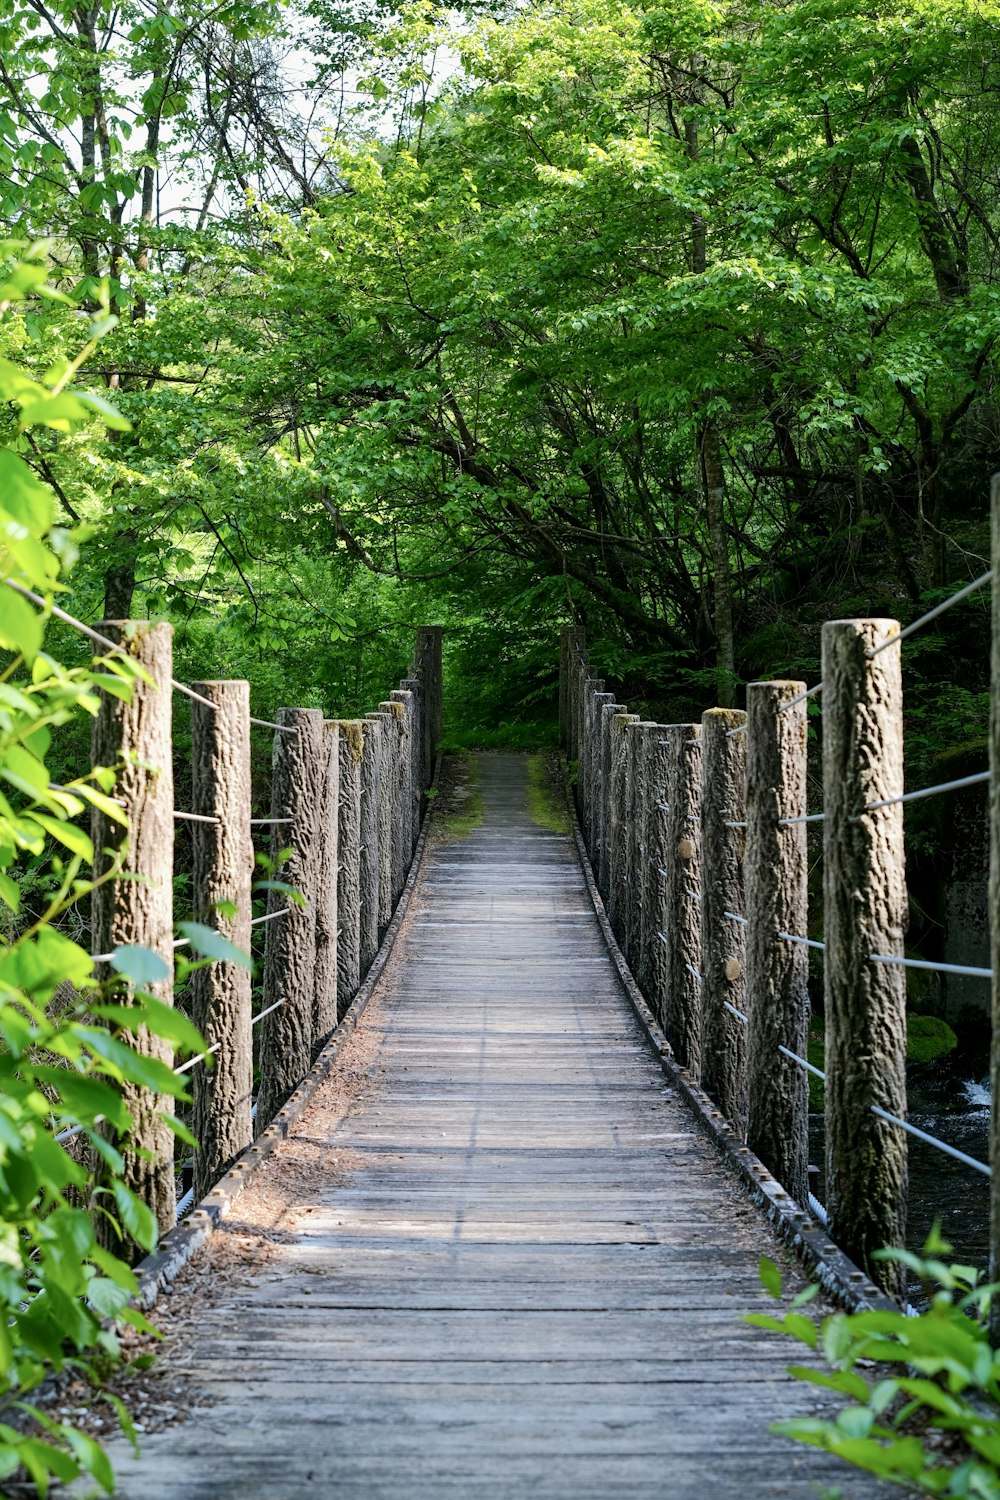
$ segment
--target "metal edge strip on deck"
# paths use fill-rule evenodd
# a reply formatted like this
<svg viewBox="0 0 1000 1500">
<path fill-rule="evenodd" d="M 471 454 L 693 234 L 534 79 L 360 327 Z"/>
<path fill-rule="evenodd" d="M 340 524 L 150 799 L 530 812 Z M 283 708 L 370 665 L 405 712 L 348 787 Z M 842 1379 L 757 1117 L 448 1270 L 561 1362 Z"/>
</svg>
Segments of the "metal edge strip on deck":
<svg viewBox="0 0 1000 1500">
<path fill-rule="evenodd" d="M 161 1237 L 158 1247 L 135 1268 L 140 1287 L 132 1303 L 147 1312 L 222 1221 L 226 1218 L 255 1174 L 301 1117 L 319 1088 L 336 1068 L 340 1055 L 375 992 L 400 931 L 421 872 L 427 839 L 437 803 L 436 797 L 429 802 L 404 887 L 376 955 L 349 1008 L 325 1042 L 305 1077 L 258 1139 L 246 1147 L 227 1172 L 184 1219 Z M 441 756 L 438 752 L 431 787 L 439 785 Z"/>
<path fill-rule="evenodd" d="M 712 1139 L 727 1166 L 737 1174 L 755 1206 L 762 1211 L 783 1243 L 790 1248 L 833 1301 L 849 1312 L 876 1309 L 899 1311 L 899 1304 L 887 1295 L 832 1242 L 821 1225 L 795 1201 L 748 1147 L 740 1143 L 732 1126 L 691 1074 L 677 1063 L 666 1036 L 641 991 L 616 940 L 597 886 L 584 842 L 569 777 L 564 775 L 565 795 L 578 857 L 601 931 L 623 990 L 666 1077 L 673 1083 L 703 1131 Z"/>
</svg>

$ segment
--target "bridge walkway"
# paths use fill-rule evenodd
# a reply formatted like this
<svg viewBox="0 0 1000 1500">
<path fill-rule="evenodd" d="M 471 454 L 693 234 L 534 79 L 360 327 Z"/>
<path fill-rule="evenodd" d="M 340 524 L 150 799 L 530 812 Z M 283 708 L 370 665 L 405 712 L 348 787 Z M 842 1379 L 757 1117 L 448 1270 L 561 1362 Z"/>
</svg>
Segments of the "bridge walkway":
<svg viewBox="0 0 1000 1500">
<path fill-rule="evenodd" d="M 797 1347 L 742 1324 L 742 1312 L 772 1306 L 758 1289 L 758 1255 L 789 1261 L 669 1087 L 636 1026 L 605 949 L 570 838 L 536 827 L 528 814 L 524 758 L 486 754 L 477 759 L 485 817 L 461 842 L 431 844 L 395 955 L 354 1040 L 349 1073 L 330 1082 L 197 1261 L 190 1287 L 168 1299 L 169 1349 L 146 1384 L 152 1410 L 184 1406 L 186 1419 L 144 1434 L 138 1460 L 120 1443 L 113 1450 L 123 1500 L 290 1500 L 329 1494 L 344 1500 L 435 1500 L 483 1495 L 541 1500 L 705 1500 L 712 1495 L 810 1500 L 836 1482 L 847 1497 L 872 1497 L 879 1488 L 821 1455 L 768 1434 L 769 1421 L 814 1410 L 815 1394 L 785 1375 Z"/>
</svg>

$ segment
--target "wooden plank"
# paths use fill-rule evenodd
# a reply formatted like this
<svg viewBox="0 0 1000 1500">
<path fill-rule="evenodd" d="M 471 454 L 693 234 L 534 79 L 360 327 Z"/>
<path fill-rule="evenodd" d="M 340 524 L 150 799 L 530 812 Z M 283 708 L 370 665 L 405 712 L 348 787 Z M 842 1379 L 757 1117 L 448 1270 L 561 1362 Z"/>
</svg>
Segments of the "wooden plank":
<svg viewBox="0 0 1000 1500">
<path fill-rule="evenodd" d="M 241 1500 L 248 1494 L 283 1500 L 331 1491 L 341 1500 L 524 1500 L 603 1500 L 622 1492 L 637 1500 L 702 1500 L 709 1494 L 808 1500 L 837 1483 L 848 1500 L 875 1500 L 877 1485 L 768 1433 L 770 1421 L 824 1407 L 824 1397 L 787 1378 L 786 1367 L 802 1351 L 741 1321 L 744 1311 L 769 1308 L 756 1273 L 762 1251 L 800 1278 L 667 1085 L 638 1032 L 604 948 L 569 841 L 533 827 L 526 811 L 524 761 L 513 756 L 480 757 L 485 822 L 463 843 L 432 850 L 382 989 L 348 1048 L 343 1079 L 333 1079 L 210 1243 L 197 1295 L 180 1306 L 157 1378 L 191 1408 L 184 1424 L 147 1436 L 140 1459 L 116 1446 L 120 1500 Z"/>
</svg>

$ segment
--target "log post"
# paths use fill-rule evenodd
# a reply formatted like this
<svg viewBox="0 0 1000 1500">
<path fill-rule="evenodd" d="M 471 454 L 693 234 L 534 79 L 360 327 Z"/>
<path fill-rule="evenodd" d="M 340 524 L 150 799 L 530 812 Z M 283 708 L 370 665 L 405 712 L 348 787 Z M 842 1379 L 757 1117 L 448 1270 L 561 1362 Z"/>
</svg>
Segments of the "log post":
<svg viewBox="0 0 1000 1500">
<path fill-rule="evenodd" d="M 402 712 L 398 714 L 400 741 L 399 752 L 399 813 L 401 844 L 401 870 L 400 893 L 410 866 L 415 840 L 413 806 L 413 758 L 415 715 L 413 694 L 404 688 L 390 691 L 390 700 L 401 707 Z"/>
<path fill-rule="evenodd" d="M 638 722 L 638 715 L 625 712 L 614 715 L 611 721 L 611 751 L 610 764 L 611 780 L 609 801 L 608 844 L 608 887 L 606 901 L 609 921 L 620 943 L 622 935 L 624 907 L 630 895 L 626 885 L 626 843 L 628 835 L 627 736 L 626 732 L 629 725 Z"/>
<path fill-rule="evenodd" d="M 391 903 L 394 910 L 404 884 L 407 865 L 406 846 L 409 836 L 409 814 L 408 776 L 409 758 L 405 706 L 394 695 L 378 705 L 379 711 L 388 713 L 390 726 L 389 749 L 391 820 Z"/>
<path fill-rule="evenodd" d="M 614 703 L 614 694 L 598 691 L 592 695 L 588 732 L 589 744 L 587 756 L 587 783 L 585 788 L 586 808 L 585 836 L 592 866 L 596 880 L 600 846 L 603 835 L 602 802 L 603 777 L 602 758 L 602 738 L 603 710 Z"/>
<path fill-rule="evenodd" d="M 339 768 L 337 908 L 339 933 L 337 945 L 337 1015 L 340 1020 L 350 1005 L 361 981 L 361 880 L 362 766 L 364 750 L 363 728 L 360 720 L 340 721 L 338 746 Z"/>
<path fill-rule="evenodd" d="M 269 891 L 267 916 L 283 912 L 265 925 L 264 1007 L 283 1002 L 260 1023 L 259 1085 L 256 1133 L 260 1134 L 307 1072 L 312 1060 L 317 905 L 316 878 L 319 828 L 325 793 L 326 769 L 323 716 L 320 710 L 283 708 L 278 710 L 278 723 L 295 733 L 276 731 L 272 767 L 272 817 L 291 820 L 273 828 L 272 852 L 289 846 L 294 852 L 278 877 L 297 889 L 306 901 L 301 908 L 281 892 Z"/>
<path fill-rule="evenodd" d="M 577 801 L 580 817 L 581 830 L 588 852 L 592 853 L 593 843 L 592 833 L 593 821 L 594 760 L 596 746 L 595 719 L 596 704 L 604 686 L 603 680 L 589 678 L 586 682 L 581 739 L 577 775 Z"/>
<path fill-rule="evenodd" d="M 634 837 L 630 845 L 630 944 L 628 952 L 629 966 L 641 990 L 647 981 L 649 931 L 646 907 L 652 908 L 657 899 L 658 875 L 650 860 L 650 820 L 651 804 L 658 795 L 651 782 L 654 742 L 662 735 L 661 727 L 652 721 L 641 721 L 629 729 L 632 757 L 631 774 L 633 778 Z"/>
<path fill-rule="evenodd" d="M 747 691 L 747 843 L 745 876 L 747 929 L 748 1069 L 748 1145 L 800 1205 L 808 1202 L 808 1089 L 805 1069 L 778 1049 L 806 1057 L 810 1009 L 808 989 L 808 948 L 777 935 L 782 931 L 804 939 L 807 925 L 806 823 L 796 820 L 806 816 L 806 703 L 785 706 L 805 690 L 801 682 L 777 681 L 750 684 Z"/>
<path fill-rule="evenodd" d="M 425 784 L 422 779 L 423 774 L 422 763 L 424 699 L 422 681 L 417 675 L 401 680 L 400 689 L 409 692 L 412 712 L 410 728 L 410 780 L 412 811 L 410 853 L 414 852 L 419 837 L 424 805 L 423 795 Z"/>
<path fill-rule="evenodd" d="M 129 621 L 107 621 L 97 627 L 100 633 L 119 643 L 153 680 L 134 680 L 130 703 L 102 693 L 92 735 L 93 765 L 120 766 L 114 794 L 123 801 L 129 826 L 126 830 L 96 809 L 91 817 L 97 880 L 114 867 L 121 875 L 94 890 L 91 900 L 94 951 L 107 952 L 120 945 L 139 945 L 154 951 L 166 965 L 168 977 L 144 987 L 157 1001 L 173 1004 L 173 780 L 171 750 L 172 692 L 172 626 Z M 151 1209 L 163 1233 L 175 1223 L 174 1136 L 162 1116 L 174 1110 L 174 1100 L 126 1082 L 120 1089 L 134 1125 L 127 1138 L 116 1142 L 124 1157 L 123 1182 Z M 172 1045 L 141 1027 L 126 1039 L 139 1052 L 172 1066 Z M 121 1243 L 101 1215 L 97 1223 L 104 1243 L 117 1249 Z M 146 1253 L 125 1235 L 124 1254 L 134 1256 Z M 107 980 L 111 973 L 107 965 L 97 965 L 97 978 Z"/>
<path fill-rule="evenodd" d="M 906 1134 L 900 1127 L 873 1113 L 874 1108 L 906 1119 L 906 986 L 903 966 L 870 961 L 873 952 L 901 959 L 907 916 L 902 805 L 870 807 L 903 795 L 903 734 L 900 648 L 896 644 L 871 656 L 871 650 L 900 629 L 893 619 L 828 621 L 822 630 L 826 1062 L 826 1202 L 831 1238 L 887 1291 L 899 1296 L 906 1286 L 901 1266 L 871 1259 L 873 1250 L 904 1244 L 907 1184 Z"/>
<path fill-rule="evenodd" d="M 339 726 L 337 721 L 326 721 L 323 726 L 321 805 L 319 811 L 315 883 L 316 915 L 316 945 L 311 1043 L 314 1055 L 337 1024 L 338 1000 L 338 971 L 339 759 Z"/>
<path fill-rule="evenodd" d="M 746 843 L 745 827 L 735 826 L 746 821 L 746 713 L 717 707 L 702 716 L 703 769 L 701 823 L 703 851 L 701 925 L 702 967 L 702 1083 L 744 1143 L 747 1132 L 746 1025 L 728 1006 L 746 1015 L 746 931 L 743 863 Z"/>
<path fill-rule="evenodd" d="M 701 1037 L 700 856 L 701 724 L 670 725 L 662 736 L 667 740 L 666 828 L 665 833 L 667 878 L 665 882 L 667 975 L 664 1029 L 680 1064 L 697 1079 L 700 1075 Z"/>
<path fill-rule="evenodd" d="M 667 937 L 669 919 L 668 888 L 670 857 L 668 850 L 668 806 L 666 800 L 672 750 L 668 726 L 657 725 L 648 740 L 645 767 L 647 797 L 644 827 L 649 895 L 643 906 L 640 943 L 644 955 L 642 984 L 645 996 L 660 1026 L 665 1028 L 668 994 L 668 964 Z"/>
<path fill-rule="evenodd" d="M 990 843 L 989 893 L 992 991 L 991 1079 L 992 1097 L 990 1139 L 990 1161 L 992 1172 L 990 1195 L 990 1256 L 989 1281 L 995 1285 L 1000 1279 L 1000 473 L 991 480 L 992 647 L 991 655 L 990 758 L 991 779 L 989 789 Z M 990 1333 L 994 1348 L 1000 1347 L 1000 1297 L 1000 1292 L 990 1300 Z"/>
<path fill-rule="evenodd" d="M 251 824 L 251 763 L 248 683 L 244 681 L 199 681 L 193 688 L 215 706 L 211 709 L 196 700 L 192 702 L 192 812 L 215 821 L 193 824 L 193 909 L 196 920 L 212 927 L 243 952 L 250 954 L 254 855 Z M 218 959 L 191 975 L 192 1018 L 210 1047 L 218 1046 L 212 1067 L 197 1067 L 192 1072 L 193 1130 L 199 1145 L 194 1160 L 194 1200 L 205 1195 L 252 1140 L 252 973 L 241 964 Z"/>
<path fill-rule="evenodd" d="M 420 626 L 416 632 L 416 658 L 422 665 L 420 674 L 425 683 L 426 709 L 423 726 L 424 740 L 422 759 L 425 769 L 425 786 L 430 786 L 436 753 L 442 735 L 443 711 L 442 647 L 443 626 Z"/>
<path fill-rule="evenodd" d="M 378 865 L 378 936 L 380 941 L 391 920 L 393 908 L 393 853 L 394 849 L 393 820 L 396 780 L 396 773 L 393 757 L 398 738 L 394 716 L 386 712 L 367 714 L 365 722 L 376 727 L 372 739 L 372 746 L 378 765 L 376 780 L 378 791 L 377 819 L 378 823 L 377 851 Z"/>
<path fill-rule="evenodd" d="M 378 948 L 380 939 L 380 824 L 383 727 L 380 719 L 368 718 L 360 724 L 362 757 L 361 762 L 359 876 L 359 967 L 361 979 L 367 974 Z"/>
<path fill-rule="evenodd" d="M 599 823 L 599 834 L 595 875 L 599 891 L 606 904 L 608 899 L 608 879 L 610 855 L 610 824 L 612 765 L 613 721 L 616 716 L 627 712 L 627 706 L 612 702 L 604 704 L 600 712 L 598 753 L 599 769 L 599 795 L 597 804 Z"/>
<path fill-rule="evenodd" d="M 645 875 L 644 846 L 645 786 L 642 762 L 645 750 L 644 734 L 656 725 L 638 719 L 625 727 L 625 779 L 626 813 L 624 855 L 621 948 L 634 975 L 639 950 L 641 914 L 644 897 Z"/>
</svg>

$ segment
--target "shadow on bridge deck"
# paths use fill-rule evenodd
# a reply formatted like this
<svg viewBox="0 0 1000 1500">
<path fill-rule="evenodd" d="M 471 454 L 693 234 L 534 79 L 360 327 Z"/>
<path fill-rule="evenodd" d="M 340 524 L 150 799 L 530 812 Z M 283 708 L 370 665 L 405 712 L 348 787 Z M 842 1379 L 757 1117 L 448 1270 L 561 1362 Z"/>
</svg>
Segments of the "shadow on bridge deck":
<svg viewBox="0 0 1000 1500">
<path fill-rule="evenodd" d="M 767 1434 L 768 1421 L 813 1409 L 815 1395 L 784 1375 L 794 1347 L 740 1323 L 741 1312 L 765 1305 L 756 1280 L 759 1253 L 789 1261 L 665 1082 L 620 991 L 569 839 L 537 828 L 528 817 L 524 759 L 487 754 L 479 758 L 485 821 L 463 842 L 431 845 L 397 951 L 352 1044 L 353 1084 L 333 1078 L 198 1260 L 187 1295 L 175 1294 L 173 1338 L 157 1381 L 190 1411 L 183 1424 L 145 1437 L 140 1460 L 115 1449 L 121 1495 L 132 1500 L 220 1500 L 257 1495 L 279 1500 L 329 1493 L 345 1500 L 425 1500 L 477 1496 L 586 1500 L 626 1493 L 634 1500 L 785 1497 L 810 1500 L 835 1481 L 859 1500 L 882 1491 L 823 1457 Z"/>
</svg>

